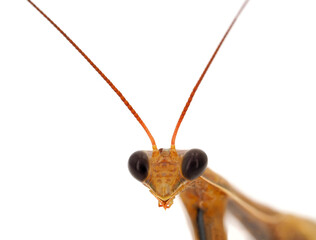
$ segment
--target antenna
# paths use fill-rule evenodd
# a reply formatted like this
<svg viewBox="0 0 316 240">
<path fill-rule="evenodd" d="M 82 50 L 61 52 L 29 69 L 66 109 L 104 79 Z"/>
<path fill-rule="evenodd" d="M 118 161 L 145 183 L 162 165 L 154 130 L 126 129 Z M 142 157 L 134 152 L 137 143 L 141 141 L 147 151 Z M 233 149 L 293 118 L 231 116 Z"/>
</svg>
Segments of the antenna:
<svg viewBox="0 0 316 240">
<path fill-rule="evenodd" d="M 239 16 L 247 4 L 249 0 L 246 0 L 241 7 L 224 35 L 221 40 L 212 56 L 201 75 L 199 79 L 195 85 L 190 95 L 182 112 L 178 121 L 172 137 L 171 144 L 171 148 L 175 150 L 175 142 L 176 136 L 182 121 L 189 107 L 196 92 L 206 73 L 214 59 L 223 43 Z"/>
<path fill-rule="evenodd" d="M 72 45 L 86 60 L 99 74 L 113 90 L 120 98 L 133 115 L 143 128 L 147 134 L 150 139 L 152 146 L 153 150 L 157 150 L 157 147 L 154 139 L 150 132 L 145 124 L 136 112 L 123 95 L 114 85 L 103 73 L 92 61 L 75 43 L 71 40 L 71 38 L 66 35 L 66 33 L 61 30 L 49 17 L 34 4 L 31 0 L 26 0 L 36 9 L 54 26 Z"/>
</svg>

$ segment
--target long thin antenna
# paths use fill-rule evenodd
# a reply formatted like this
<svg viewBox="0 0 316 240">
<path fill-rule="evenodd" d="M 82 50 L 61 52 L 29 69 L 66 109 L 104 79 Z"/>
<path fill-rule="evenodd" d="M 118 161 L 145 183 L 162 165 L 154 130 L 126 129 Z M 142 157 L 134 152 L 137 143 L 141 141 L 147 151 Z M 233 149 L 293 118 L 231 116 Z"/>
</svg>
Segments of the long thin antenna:
<svg viewBox="0 0 316 240">
<path fill-rule="evenodd" d="M 141 125 L 146 132 L 151 142 L 153 150 L 157 150 L 157 147 L 154 139 L 147 127 L 139 116 L 136 112 L 123 95 L 114 85 L 103 73 L 92 61 L 66 34 L 66 33 L 61 30 L 49 17 L 34 4 L 31 0 L 27 0 L 30 4 L 42 14 L 56 29 L 69 41 L 72 45 L 87 61 L 99 74 L 108 84 L 113 90 L 120 98 L 133 115 Z"/>
<path fill-rule="evenodd" d="M 249 0 L 246 0 L 243 4 L 233 20 L 226 32 L 222 38 L 216 49 L 208 63 L 205 68 L 199 79 L 193 89 L 190 95 L 182 112 L 178 121 L 172 137 L 171 144 L 171 148 L 174 149 L 175 147 L 175 141 L 177 133 L 179 129 L 181 123 L 186 113 L 195 94 L 207 71 L 208 70 L 216 55 L 223 43 L 234 24 L 245 7 Z"/>
</svg>

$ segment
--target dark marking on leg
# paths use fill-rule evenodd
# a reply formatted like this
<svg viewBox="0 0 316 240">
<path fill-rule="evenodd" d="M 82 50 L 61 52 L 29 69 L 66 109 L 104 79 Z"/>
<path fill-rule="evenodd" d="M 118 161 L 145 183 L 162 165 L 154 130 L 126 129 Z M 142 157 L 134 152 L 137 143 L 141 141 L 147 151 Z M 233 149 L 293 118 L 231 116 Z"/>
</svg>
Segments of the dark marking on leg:
<svg viewBox="0 0 316 240">
<path fill-rule="evenodd" d="M 198 231 L 199 237 L 200 240 L 207 240 L 206 235 L 204 219 L 203 217 L 204 213 L 202 209 L 198 208 L 197 211 L 197 217 L 196 219 Z M 209 238 L 208 240 L 210 240 Z"/>
</svg>

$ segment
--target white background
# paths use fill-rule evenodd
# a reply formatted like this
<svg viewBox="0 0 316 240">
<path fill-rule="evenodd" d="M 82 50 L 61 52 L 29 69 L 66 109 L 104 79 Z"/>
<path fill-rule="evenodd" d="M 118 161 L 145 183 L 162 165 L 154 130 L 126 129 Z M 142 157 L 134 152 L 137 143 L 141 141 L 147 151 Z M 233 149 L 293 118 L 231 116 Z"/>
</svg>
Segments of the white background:
<svg viewBox="0 0 316 240">
<path fill-rule="evenodd" d="M 193 239 L 179 198 L 167 212 L 157 206 L 157 201 L 144 186 L 132 178 L 127 169 L 127 160 L 134 151 L 152 148 L 144 131 L 116 95 L 64 38 L 26 1 L 1 1 L 0 6 L 1 35 L 0 45 L 0 239 Z M 201 148 L 208 154 L 210 167 L 252 198 L 281 210 L 316 218 L 315 172 L 316 152 L 316 61 L 315 0 L 264 0 L 252 0 L 249 4 L 231 32 L 205 78 L 180 128 L 176 143 L 178 149 Z M 44 11 L 71 37 L 115 84 L 119 88 L 146 123 L 156 140 L 158 147 L 169 148 L 172 133 L 181 111 L 190 92 L 218 43 L 243 1 L 237 0 L 177 1 L 164 0 L 158 1 L 112 1 L 36 0 L 36 4 Z M 233 229 L 229 229 L 230 239 L 242 239 Z"/>
</svg>

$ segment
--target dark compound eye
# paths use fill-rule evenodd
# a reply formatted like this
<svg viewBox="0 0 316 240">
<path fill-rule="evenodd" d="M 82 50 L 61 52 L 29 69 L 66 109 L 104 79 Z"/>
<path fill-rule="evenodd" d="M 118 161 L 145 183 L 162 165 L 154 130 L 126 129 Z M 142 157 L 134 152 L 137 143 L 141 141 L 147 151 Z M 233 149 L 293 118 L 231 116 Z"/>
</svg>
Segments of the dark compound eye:
<svg viewBox="0 0 316 240">
<path fill-rule="evenodd" d="M 204 171 L 207 166 L 207 157 L 206 153 L 201 150 L 197 149 L 192 149 L 185 153 L 185 154 L 183 158 L 182 165 L 182 175 L 187 179 L 192 180 L 200 176 Z"/>
<path fill-rule="evenodd" d="M 130 157 L 128 162 L 128 166 L 129 170 L 133 177 L 140 181 L 141 181 L 145 180 L 148 175 L 149 165 L 148 157 L 146 153 L 142 151 L 135 151 Z"/>
</svg>

